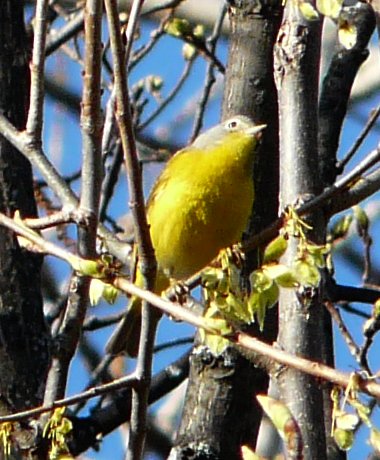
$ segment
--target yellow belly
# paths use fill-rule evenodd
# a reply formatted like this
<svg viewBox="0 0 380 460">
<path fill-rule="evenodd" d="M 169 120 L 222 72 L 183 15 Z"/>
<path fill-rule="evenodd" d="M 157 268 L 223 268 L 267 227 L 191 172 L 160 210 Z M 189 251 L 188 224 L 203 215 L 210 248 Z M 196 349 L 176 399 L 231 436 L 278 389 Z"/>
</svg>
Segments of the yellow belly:
<svg viewBox="0 0 380 460">
<path fill-rule="evenodd" d="M 159 197 L 159 206 L 152 206 L 148 212 L 148 217 L 152 239 L 156 254 L 159 270 L 168 277 L 178 279 L 185 279 L 208 264 L 218 254 L 219 250 L 239 241 L 247 224 L 253 200 L 253 186 L 250 176 L 244 178 L 245 173 L 237 182 L 235 176 L 232 182 L 228 176 L 214 179 L 209 177 L 202 184 L 198 183 L 189 187 L 186 181 L 181 180 L 177 181 L 171 180 L 170 187 L 166 187 Z"/>
</svg>

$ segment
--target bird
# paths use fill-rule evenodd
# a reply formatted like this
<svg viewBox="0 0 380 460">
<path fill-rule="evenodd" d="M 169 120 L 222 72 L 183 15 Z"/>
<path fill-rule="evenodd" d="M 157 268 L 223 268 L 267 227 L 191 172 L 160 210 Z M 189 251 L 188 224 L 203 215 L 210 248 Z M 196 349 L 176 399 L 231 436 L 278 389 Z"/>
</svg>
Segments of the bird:
<svg viewBox="0 0 380 460">
<path fill-rule="evenodd" d="M 157 263 L 157 274 L 154 291 L 159 293 L 169 287 L 172 281 L 183 281 L 209 264 L 218 254 L 220 250 L 239 242 L 247 226 L 251 212 L 254 198 L 253 165 L 256 151 L 266 124 L 255 124 L 249 117 L 237 115 L 213 127 L 201 134 L 188 146 L 177 152 L 168 162 L 154 184 L 146 204 L 146 212 Z M 141 319 L 141 300 L 132 296 L 127 312 L 121 320 L 106 345 L 106 352 L 112 355 L 117 355 L 123 352 L 130 356 L 137 356 Z M 135 284 L 142 287 L 142 276 L 138 269 L 138 261 Z"/>
</svg>

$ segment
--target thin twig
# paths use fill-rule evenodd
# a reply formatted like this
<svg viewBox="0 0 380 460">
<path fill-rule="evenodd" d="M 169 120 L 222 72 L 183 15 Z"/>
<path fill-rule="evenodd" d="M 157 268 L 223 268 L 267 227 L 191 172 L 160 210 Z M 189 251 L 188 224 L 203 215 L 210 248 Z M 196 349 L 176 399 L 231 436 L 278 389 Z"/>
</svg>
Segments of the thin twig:
<svg viewBox="0 0 380 460">
<path fill-rule="evenodd" d="M 346 165 L 352 158 L 362 144 L 368 134 L 374 125 L 380 115 L 380 104 L 375 110 L 371 112 L 370 116 L 365 126 L 351 148 L 343 159 L 338 162 L 337 166 L 338 170 L 342 171 Z"/>
<path fill-rule="evenodd" d="M 356 193 L 363 199 L 378 190 L 380 186 L 380 169 L 365 177 L 365 181 L 359 181 L 357 189 L 353 184 L 360 179 L 371 168 L 380 160 L 380 145 L 367 155 L 352 171 L 348 173 L 319 195 L 295 209 L 297 214 L 301 216 L 315 211 L 327 203 L 329 203 L 328 207 L 326 206 L 325 211 L 328 216 L 334 215 L 337 212 L 351 207 L 353 203 L 343 206 L 341 201 L 336 199 L 337 195 L 342 194 L 342 201 L 347 201 L 347 195 Z M 258 234 L 254 235 L 245 241 L 242 247 L 243 251 L 248 251 L 263 244 L 268 242 L 275 237 L 283 222 L 283 218 L 281 217 L 268 227 Z"/>
<path fill-rule="evenodd" d="M 170 0 L 168 1 L 160 3 L 162 4 L 156 5 L 146 9 L 142 14 L 142 16 L 150 15 L 154 13 L 158 12 L 164 9 L 174 8 L 181 4 L 184 0 Z"/>
<path fill-rule="evenodd" d="M 34 165 L 38 168 L 41 174 L 48 185 L 61 201 L 64 207 L 69 210 L 76 209 L 78 205 L 78 199 L 72 190 L 45 155 L 41 147 L 29 142 L 31 140 L 24 131 L 20 131 L 15 128 L 4 115 L 0 113 L 0 133 L 12 144 Z M 104 226 L 100 225 L 98 229 L 100 235 L 106 242 L 107 246 L 111 253 L 118 256 L 122 261 L 125 256 L 125 244 L 119 241 L 112 233 L 107 230 Z"/>
<path fill-rule="evenodd" d="M 146 43 L 139 49 L 136 50 L 131 57 L 128 70 L 129 72 L 149 53 L 158 42 L 161 37 L 165 34 L 165 25 L 172 15 L 172 10 L 163 19 L 160 23 L 158 28 L 153 31 L 150 35 L 150 40 Z"/>
<path fill-rule="evenodd" d="M 356 181 L 360 179 L 363 174 L 364 174 L 376 164 L 380 161 L 380 143 L 376 148 L 368 154 L 366 156 L 354 169 L 338 180 L 330 187 L 324 192 L 314 199 L 302 206 L 303 212 L 310 212 L 310 208 L 315 209 L 320 203 L 332 198 L 339 193 Z"/>
<path fill-rule="evenodd" d="M 278 363 L 306 373 L 312 376 L 328 381 L 341 387 L 346 388 L 352 384 L 352 374 L 344 373 L 326 365 L 308 360 L 299 356 L 293 355 L 280 349 L 262 342 L 255 338 L 245 334 L 240 333 L 237 338 L 237 343 L 261 355 L 265 356 Z M 380 385 L 371 379 L 361 378 L 359 374 L 355 374 L 358 376 L 358 385 L 361 391 L 376 397 L 380 397 Z"/>
<path fill-rule="evenodd" d="M 111 165 L 107 169 L 102 185 L 101 198 L 100 207 L 99 218 L 102 223 L 106 218 L 106 214 L 109 202 L 113 196 L 113 194 L 119 175 L 121 168 L 123 164 L 123 154 L 122 147 L 118 141 L 113 148 L 113 156 Z M 109 114 L 111 114 L 107 107 L 107 120 Z M 113 112 L 112 114 L 112 118 L 114 121 Z"/>
<path fill-rule="evenodd" d="M 94 387 L 98 384 L 100 380 L 105 381 L 105 379 L 110 380 L 112 380 L 111 375 L 108 371 L 109 366 L 114 358 L 110 355 L 106 355 L 103 359 L 99 361 L 95 368 L 91 373 L 91 378 L 88 382 L 84 391 L 89 390 Z M 87 400 L 84 399 L 78 403 L 73 409 L 73 413 L 77 414 L 85 405 Z M 81 342 L 81 352 L 84 345 Z M 99 402 L 101 405 L 101 400 Z"/>
<path fill-rule="evenodd" d="M 112 382 L 97 386 L 83 392 L 70 397 L 60 399 L 53 402 L 51 404 L 24 411 L 18 412 L 14 414 L 0 417 L 0 423 L 6 422 L 19 421 L 29 418 L 34 417 L 53 410 L 59 407 L 64 407 L 76 404 L 82 401 L 115 391 L 135 386 L 138 382 L 134 374 L 125 376 Z"/>
<path fill-rule="evenodd" d="M 32 56 L 31 71 L 30 102 L 26 127 L 26 131 L 32 141 L 38 145 L 41 143 L 41 138 L 43 118 L 44 88 L 44 75 L 45 53 L 45 45 L 47 30 L 47 12 L 49 0 L 38 0 L 36 6 L 36 12 L 34 22 L 34 39 Z"/>
<path fill-rule="evenodd" d="M 106 5 L 110 31 L 111 41 L 111 46 L 114 57 L 114 68 L 115 90 L 117 105 L 117 118 L 126 166 L 130 195 L 130 206 L 134 220 L 136 235 L 136 240 L 139 250 L 139 257 L 143 263 L 151 259 L 154 254 L 150 238 L 145 212 L 144 199 L 141 180 L 141 172 L 138 160 L 134 134 L 132 123 L 126 74 L 126 56 L 123 51 L 120 28 L 116 4 L 115 0 L 107 0 Z M 129 27 L 129 35 L 126 39 L 128 43 L 132 40 L 134 28 Z M 135 21 L 137 18 L 131 14 L 130 20 Z"/>
<path fill-rule="evenodd" d="M 88 316 L 83 324 L 83 331 L 95 331 L 111 325 L 117 324 L 122 318 L 124 316 L 124 312 L 123 312 L 105 317 Z"/>
<path fill-rule="evenodd" d="M 65 113 L 69 114 L 71 116 L 76 120 L 78 118 L 80 111 L 80 105 L 81 101 L 77 94 L 71 89 L 70 89 L 60 81 L 60 76 L 57 75 L 53 77 L 49 76 L 45 76 L 45 90 L 47 94 L 55 101 L 59 103 L 65 109 Z"/>
<path fill-rule="evenodd" d="M 64 176 L 65 183 L 69 184 L 72 182 L 79 180 L 81 177 L 81 170 L 80 170 L 66 176 Z M 35 182 L 36 187 L 43 188 L 48 186 L 48 184 L 42 179 L 36 179 Z"/>
<path fill-rule="evenodd" d="M 338 305 L 340 309 L 364 319 L 368 319 L 372 316 L 371 315 L 355 307 L 353 307 L 347 302 L 340 302 Z M 380 292 L 379 295 L 380 297 Z"/>
<path fill-rule="evenodd" d="M 380 167 L 374 171 L 364 176 L 356 183 L 351 186 L 345 193 L 341 193 L 328 203 L 330 204 L 326 209 L 328 218 L 340 212 L 348 209 L 364 200 L 380 190 Z"/>
<path fill-rule="evenodd" d="M 166 342 L 165 342 L 154 347 L 154 353 L 158 353 L 166 350 L 172 348 L 177 347 L 183 345 L 188 345 L 193 343 L 195 337 L 191 336 L 189 337 L 185 337 Z"/>
<path fill-rule="evenodd" d="M 76 217 L 76 213 L 70 211 L 62 210 L 41 218 L 28 218 L 24 220 L 25 223 L 29 228 L 37 230 L 41 230 L 53 227 L 64 224 L 73 223 L 79 223 Z"/>
<path fill-rule="evenodd" d="M 109 201 L 111 199 L 113 190 L 117 180 L 119 172 L 123 163 L 123 149 L 119 142 L 115 140 L 117 131 L 116 127 L 115 112 L 115 101 L 116 97 L 115 88 L 114 86 L 107 102 L 105 115 L 104 128 L 102 142 L 102 157 L 105 164 L 106 162 L 106 158 L 113 149 L 114 158 L 110 170 L 106 175 L 102 185 L 100 209 L 100 221 L 103 222 L 105 217 Z"/>
<path fill-rule="evenodd" d="M 134 0 L 130 11 L 125 35 L 126 40 L 125 49 L 125 63 L 128 67 L 133 43 L 138 20 L 144 0 Z M 112 38 L 111 40 L 111 49 L 112 47 Z"/>
<path fill-rule="evenodd" d="M 355 359 L 359 366 L 362 366 L 361 359 L 360 349 L 355 342 L 352 336 L 346 326 L 340 314 L 338 309 L 336 309 L 332 302 L 326 301 L 325 306 L 330 315 L 337 325 L 340 331 L 342 336 L 344 339 L 351 354 Z M 368 372 L 370 376 L 372 374 L 367 366 L 363 369 Z"/>
<path fill-rule="evenodd" d="M 199 38 L 193 35 L 188 35 L 180 37 L 183 41 L 190 44 L 194 46 L 197 50 L 205 59 L 205 60 L 210 62 L 216 67 L 219 72 L 223 75 L 225 74 L 225 68 L 223 64 L 215 54 L 207 47 L 206 43 L 203 38 Z"/>
<path fill-rule="evenodd" d="M 130 408 L 131 390 L 128 388 L 112 395 L 111 402 L 109 400 L 100 407 L 99 406 L 92 412 L 90 419 L 86 419 L 91 423 L 86 424 L 80 432 L 78 437 L 74 435 L 74 442 L 69 446 L 74 448 L 70 451 L 74 455 L 78 455 L 94 445 L 94 439 L 104 438 L 109 433 L 113 431 L 122 424 L 130 420 Z M 173 362 L 169 363 L 166 367 L 154 375 L 152 379 L 152 384 L 149 396 L 149 404 L 153 404 L 161 398 L 180 385 L 186 378 L 189 372 L 189 357 L 190 353 L 187 352 Z M 96 431 L 93 430 L 94 426 Z"/>
<path fill-rule="evenodd" d="M 84 22 L 84 10 L 81 10 L 71 21 L 61 28 L 58 32 L 56 31 L 51 32 L 46 48 L 46 57 L 53 53 L 58 49 L 65 43 L 77 35 L 79 31 L 83 30 Z"/>
<path fill-rule="evenodd" d="M 148 118 L 139 125 L 138 124 L 137 130 L 142 130 L 146 128 L 167 106 L 175 97 L 181 89 L 183 85 L 186 81 L 189 75 L 193 65 L 196 60 L 192 58 L 187 62 L 185 67 L 178 81 L 169 94 L 160 104 L 148 117 Z"/>
<path fill-rule="evenodd" d="M 371 249 L 372 243 L 372 239 L 369 232 L 369 228 L 362 228 L 360 224 L 358 224 L 358 231 L 359 235 L 363 242 L 364 246 L 364 268 L 363 272 L 362 279 L 364 285 L 369 282 L 371 278 L 372 268 Z"/>
<path fill-rule="evenodd" d="M 71 265 L 74 259 L 79 260 L 77 257 L 66 250 L 42 238 L 39 234 L 32 230 L 26 227 L 21 220 L 19 221 L 16 219 L 12 219 L 1 213 L 0 214 L 0 225 L 5 226 L 24 238 L 36 245 L 40 250 L 42 252 L 53 255 L 67 262 Z"/>
<path fill-rule="evenodd" d="M 64 206 L 71 206 L 75 208 L 79 204 L 75 195 L 67 184 L 47 158 L 40 147 L 34 145 L 29 143 L 29 136 L 27 136 L 25 132 L 18 131 L 7 119 L 4 115 L 0 114 L 0 130 L 2 135 L 11 143 L 30 161 L 37 167 L 49 186 L 57 195 L 62 202 Z"/>
<path fill-rule="evenodd" d="M 198 103 L 192 134 L 190 138 L 190 142 L 193 142 L 198 135 L 202 127 L 203 117 L 206 106 L 209 99 L 212 87 L 215 82 L 215 65 L 212 61 L 208 63 L 206 74 L 206 80 L 204 86 L 203 93 L 199 102 Z M 207 41 L 209 45 L 211 53 L 215 55 L 217 42 L 219 38 L 222 28 L 224 19 L 226 14 L 227 8 L 225 3 L 223 3 L 218 18 L 216 22 L 211 36 Z"/>
<path fill-rule="evenodd" d="M 375 335 L 379 332 L 380 328 L 380 319 L 376 311 L 376 307 L 373 307 L 372 314 L 370 319 L 364 323 L 364 333 L 365 339 L 364 343 L 361 348 L 360 356 L 361 364 L 368 367 L 368 353 L 371 346 L 373 342 Z"/>
</svg>

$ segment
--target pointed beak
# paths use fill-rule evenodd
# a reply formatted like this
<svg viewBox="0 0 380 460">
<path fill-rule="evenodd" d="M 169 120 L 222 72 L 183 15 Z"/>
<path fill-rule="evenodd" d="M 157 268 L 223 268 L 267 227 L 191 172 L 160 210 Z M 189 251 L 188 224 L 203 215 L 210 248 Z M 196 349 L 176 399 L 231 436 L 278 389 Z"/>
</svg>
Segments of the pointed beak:
<svg viewBox="0 0 380 460">
<path fill-rule="evenodd" d="M 258 126 L 251 127 L 246 130 L 246 134 L 253 136 L 260 135 L 256 137 L 260 138 L 262 131 L 268 126 L 265 124 L 261 124 L 263 125 L 256 125 Z"/>
</svg>

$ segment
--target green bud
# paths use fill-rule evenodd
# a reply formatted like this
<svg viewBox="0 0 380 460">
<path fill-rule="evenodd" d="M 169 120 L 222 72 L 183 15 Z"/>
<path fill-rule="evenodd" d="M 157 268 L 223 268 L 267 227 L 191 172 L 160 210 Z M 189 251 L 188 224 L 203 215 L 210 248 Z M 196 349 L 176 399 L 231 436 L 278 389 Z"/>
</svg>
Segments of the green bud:
<svg viewBox="0 0 380 460">
<path fill-rule="evenodd" d="M 353 218 L 354 217 L 350 214 L 346 214 L 341 218 L 336 221 L 330 231 L 330 235 L 333 241 L 334 240 L 344 238 L 347 234 L 351 225 Z"/>
<path fill-rule="evenodd" d="M 102 267 L 97 261 L 86 259 L 82 259 L 73 255 L 69 260 L 69 261 L 73 269 L 82 275 L 94 277 L 98 278 L 102 276 Z"/>
<path fill-rule="evenodd" d="M 286 250 L 288 245 L 287 240 L 283 235 L 279 235 L 279 236 L 269 243 L 265 249 L 264 254 L 263 262 L 266 264 L 271 262 L 275 262 L 284 254 Z"/>
<path fill-rule="evenodd" d="M 187 61 L 191 61 L 197 54 L 197 50 L 195 46 L 190 44 L 191 43 L 184 43 L 182 50 L 182 54 L 185 60 Z"/>
<path fill-rule="evenodd" d="M 329 17 L 333 19 L 337 19 L 341 11 L 343 3 L 343 0 L 317 0 L 316 5 L 319 12 L 325 16 Z"/>
<path fill-rule="evenodd" d="M 380 314 L 380 297 L 374 304 L 373 312 L 373 316 L 376 318 L 378 318 Z"/>
<path fill-rule="evenodd" d="M 354 430 L 358 425 L 360 421 L 359 417 L 355 414 L 352 414 L 343 412 L 335 418 L 335 425 L 337 429 L 348 430 Z"/>
<path fill-rule="evenodd" d="M 204 39 L 205 35 L 205 28 L 203 24 L 199 24 L 195 26 L 192 32 L 195 38 L 196 37 L 198 39 Z"/>
<path fill-rule="evenodd" d="M 298 260 L 293 267 L 296 278 L 301 285 L 306 286 L 310 286 L 317 287 L 320 281 L 320 273 L 316 265 L 309 263 L 309 261 L 302 260 Z"/>
<path fill-rule="evenodd" d="M 186 19 L 174 18 L 172 19 L 166 23 L 165 28 L 164 28 L 166 33 L 170 35 L 175 37 L 180 38 L 187 36 L 192 35 L 193 31 L 193 29 L 190 23 Z"/>
<path fill-rule="evenodd" d="M 361 235 L 365 234 L 368 232 L 369 224 L 369 219 L 364 209 L 359 206 L 354 206 L 352 209 L 357 223 L 358 229 L 358 233 Z"/>
<path fill-rule="evenodd" d="M 294 438 L 294 436 L 298 436 L 299 429 L 295 420 L 290 410 L 284 403 L 280 401 L 265 395 L 257 395 L 256 397 L 264 411 L 269 417 L 279 433 L 282 439 L 286 440 L 286 441 L 290 438 Z"/>
<path fill-rule="evenodd" d="M 155 75 L 151 75 L 146 78 L 146 87 L 148 91 L 149 92 L 154 93 L 158 92 L 162 89 L 163 85 L 163 79 L 159 76 Z"/>
<path fill-rule="evenodd" d="M 354 432 L 350 430 L 344 430 L 338 428 L 334 430 L 333 436 L 336 443 L 340 449 L 345 451 L 351 449 L 352 446 L 354 441 Z"/>
<path fill-rule="evenodd" d="M 370 432 L 370 438 L 369 440 L 372 447 L 378 452 L 380 451 L 380 431 L 374 428 L 372 428 Z"/>
<path fill-rule="evenodd" d="M 299 8 L 304 18 L 309 21 L 314 21 L 319 19 L 319 15 L 318 13 L 314 8 L 312 4 L 306 1 L 303 1 L 299 3 Z"/>
</svg>

